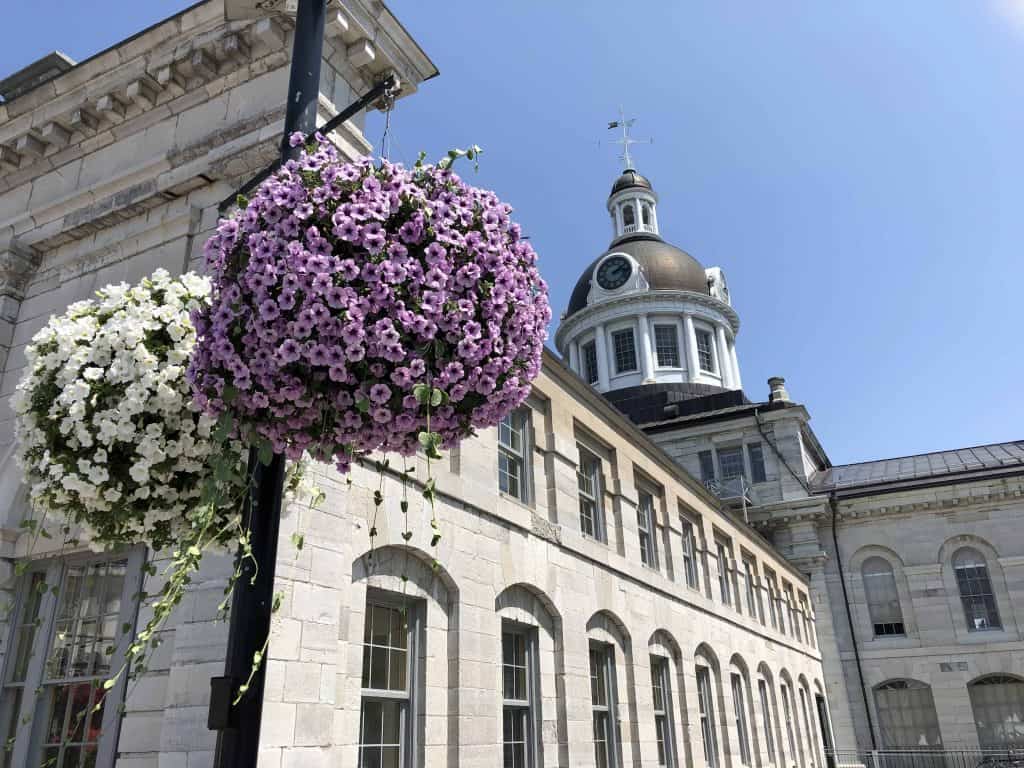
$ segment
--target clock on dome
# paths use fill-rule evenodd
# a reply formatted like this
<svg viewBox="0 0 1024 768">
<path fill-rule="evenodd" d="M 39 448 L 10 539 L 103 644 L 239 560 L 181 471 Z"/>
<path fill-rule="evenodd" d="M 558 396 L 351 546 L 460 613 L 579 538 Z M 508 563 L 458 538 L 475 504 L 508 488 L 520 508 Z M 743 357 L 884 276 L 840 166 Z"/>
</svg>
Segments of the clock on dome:
<svg viewBox="0 0 1024 768">
<path fill-rule="evenodd" d="M 599 266 L 596 273 L 597 285 L 606 290 L 614 290 L 623 286 L 630 277 L 633 271 L 633 266 L 629 259 L 619 253 L 608 257 Z"/>
</svg>

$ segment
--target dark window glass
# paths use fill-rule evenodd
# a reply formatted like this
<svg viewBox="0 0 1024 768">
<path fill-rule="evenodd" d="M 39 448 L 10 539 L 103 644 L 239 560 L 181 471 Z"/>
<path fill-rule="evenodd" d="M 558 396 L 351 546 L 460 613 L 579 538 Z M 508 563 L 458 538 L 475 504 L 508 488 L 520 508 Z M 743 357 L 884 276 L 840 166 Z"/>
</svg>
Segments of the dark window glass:
<svg viewBox="0 0 1024 768">
<path fill-rule="evenodd" d="M 637 362 L 634 335 L 631 329 L 612 332 L 613 347 L 615 360 L 616 374 L 637 371 Z"/>
</svg>

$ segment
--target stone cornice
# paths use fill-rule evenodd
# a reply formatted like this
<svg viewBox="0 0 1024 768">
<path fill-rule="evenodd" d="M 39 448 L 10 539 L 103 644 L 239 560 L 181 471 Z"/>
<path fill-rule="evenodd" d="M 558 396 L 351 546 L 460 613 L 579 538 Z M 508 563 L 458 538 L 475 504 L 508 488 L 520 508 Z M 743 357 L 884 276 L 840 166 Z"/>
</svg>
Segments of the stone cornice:
<svg viewBox="0 0 1024 768">
<path fill-rule="evenodd" d="M 604 315 L 620 317 L 622 308 L 636 308 L 638 312 L 643 312 L 645 306 L 672 301 L 685 302 L 704 310 L 708 319 L 713 321 L 718 320 L 713 314 L 718 315 L 728 323 L 734 335 L 738 332 L 740 325 L 739 316 L 732 307 L 710 296 L 690 291 L 664 290 L 655 290 L 642 293 L 631 293 L 592 305 L 580 310 L 561 322 L 555 334 L 555 344 L 561 350 L 566 339 L 575 334 L 581 326 L 588 326 L 601 320 Z"/>
<path fill-rule="evenodd" d="M 38 253 L 31 248 L 12 239 L 5 242 L 0 241 L 0 296 L 9 297 L 19 301 L 24 298 L 24 293 L 31 278 L 39 266 L 41 259 Z"/>
<path fill-rule="evenodd" d="M 1010 501 L 1024 504 L 1024 481 L 1020 478 L 1008 478 L 999 485 L 987 488 L 984 493 L 971 493 L 971 488 L 955 484 L 951 482 L 939 487 L 948 488 L 958 495 L 936 499 L 933 494 L 930 498 L 906 499 L 892 499 L 888 495 L 866 496 L 854 501 L 847 501 L 840 499 L 839 520 L 857 520 L 889 515 L 911 514 L 923 512 L 935 512 L 966 511 L 987 505 L 1000 504 Z"/>
</svg>

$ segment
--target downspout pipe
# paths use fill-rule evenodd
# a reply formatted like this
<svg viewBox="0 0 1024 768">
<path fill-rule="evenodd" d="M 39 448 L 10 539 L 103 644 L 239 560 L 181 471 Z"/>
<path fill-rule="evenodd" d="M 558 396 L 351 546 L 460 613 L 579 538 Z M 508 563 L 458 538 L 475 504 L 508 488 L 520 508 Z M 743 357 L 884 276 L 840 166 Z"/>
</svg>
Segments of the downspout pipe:
<svg viewBox="0 0 1024 768">
<path fill-rule="evenodd" d="M 831 531 L 842 591 L 844 604 L 863 701 L 866 720 L 868 725 L 872 751 L 878 751 L 873 720 L 868 699 L 868 693 L 863 672 L 862 663 L 858 647 L 846 581 L 842 557 L 839 547 L 837 528 L 838 512 L 838 504 L 835 491 L 829 493 L 828 501 L 831 511 Z"/>
</svg>

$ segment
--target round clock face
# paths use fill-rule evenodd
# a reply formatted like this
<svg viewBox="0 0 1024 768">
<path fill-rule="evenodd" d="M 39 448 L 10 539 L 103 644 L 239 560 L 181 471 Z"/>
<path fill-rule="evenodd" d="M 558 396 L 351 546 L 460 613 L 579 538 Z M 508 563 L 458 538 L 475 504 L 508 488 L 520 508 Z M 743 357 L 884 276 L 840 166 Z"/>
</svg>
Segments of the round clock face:
<svg viewBox="0 0 1024 768">
<path fill-rule="evenodd" d="M 605 259 L 598 268 L 596 278 L 599 285 L 606 290 L 614 290 L 624 285 L 631 275 L 632 271 L 632 264 L 625 256 L 614 255 Z"/>
</svg>

